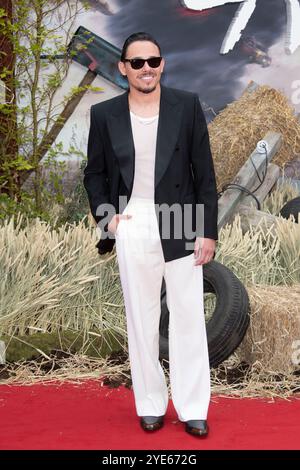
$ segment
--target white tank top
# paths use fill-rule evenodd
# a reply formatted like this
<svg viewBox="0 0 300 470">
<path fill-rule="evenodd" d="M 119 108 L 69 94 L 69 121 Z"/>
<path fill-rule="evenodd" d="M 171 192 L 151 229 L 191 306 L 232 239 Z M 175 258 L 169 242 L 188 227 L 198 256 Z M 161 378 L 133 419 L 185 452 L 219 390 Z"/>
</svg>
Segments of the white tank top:
<svg viewBox="0 0 300 470">
<path fill-rule="evenodd" d="M 148 118 L 137 116 L 131 110 L 130 112 L 131 121 L 135 151 L 135 166 L 133 188 L 131 196 L 147 198 L 154 200 L 154 182 L 155 158 L 157 134 L 158 120 L 159 114 Z"/>
</svg>

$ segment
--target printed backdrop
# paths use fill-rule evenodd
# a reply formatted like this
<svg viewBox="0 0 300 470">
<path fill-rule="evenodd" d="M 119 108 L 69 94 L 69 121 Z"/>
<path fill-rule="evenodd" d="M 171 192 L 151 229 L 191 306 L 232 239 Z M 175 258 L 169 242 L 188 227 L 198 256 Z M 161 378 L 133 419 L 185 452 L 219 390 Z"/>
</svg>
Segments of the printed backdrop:
<svg viewBox="0 0 300 470">
<path fill-rule="evenodd" d="M 84 12 L 77 18 L 74 31 L 81 26 L 85 28 L 116 47 L 121 48 L 126 37 L 136 31 L 148 31 L 159 41 L 166 64 L 162 80 L 165 85 L 192 91 L 197 93 L 204 108 L 206 118 L 208 122 L 229 103 L 239 98 L 250 80 L 275 87 L 286 95 L 296 112 L 300 112 L 300 47 L 295 47 L 295 43 L 300 45 L 300 0 L 232 0 L 227 2 L 222 0 L 89 0 L 90 11 Z M 86 154 L 90 109 L 92 104 L 124 92 L 121 88 L 106 81 L 98 76 L 93 84 L 103 88 L 104 95 L 98 92 L 87 92 L 58 136 L 57 141 L 62 143 L 65 151 L 71 144 Z M 78 85 L 88 69 L 82 65 L 73 61 L 68 78 L 61 91 L 61 95 L 73 86 Z M 227 53 L 222 53 L 222 45 L 230 40 L 244 20 L 241 36 Z M 287 53 L 285 45 L 292 31 L 293 53 Z M 73 157 L 68 159 L 68 163 L 78 168 L 79 158 L 75 152 Z M 295 30 L 289 31 L 288 24 L 292 25 Z M 74 170 L 70 167 L 70 179 Z M 218 6 L 207 8 L 208 4 Z"/>
<path fill-rule="evenodd" d="M 150 31 L 161 45 L 162 53 L 167 61 L 163 81 L 167 85 L 187 89 L 198 93 L 201 100 L 217 112 L 230 102 L 239 97 L 244 88 L 251 79 L 261 84 L 268 84 L 281 90 L 288 96 L 295 108 L 300 111 L 300 46 L 291 54 L 285 53 L 285 46 L 288 17 L 287 2 L 283 0 L 257 0 L 255 8 L 239 40 L 228 54 L 220 54 L 221 45 L 237 11 L 243 2 L 219 0 L 192 0 L 188 1 L 174 0 L 118 0 L 104 1 L 90 0 L 91 11 L 81 18 L 81 24 L 120 48 L 125 38 L 133 32 L 140 31 Z M 192 4 L 195 9 L 199 5 L 218 4 L 222 5 L 200 11 L 185 7 Z M 265 58 L 269 65 L 262 63 Z M 300 21 L 299 23 L 299 40 L 300 44 Z M 300 17 L 295 15 L 295 22 Z"/>
</svg>

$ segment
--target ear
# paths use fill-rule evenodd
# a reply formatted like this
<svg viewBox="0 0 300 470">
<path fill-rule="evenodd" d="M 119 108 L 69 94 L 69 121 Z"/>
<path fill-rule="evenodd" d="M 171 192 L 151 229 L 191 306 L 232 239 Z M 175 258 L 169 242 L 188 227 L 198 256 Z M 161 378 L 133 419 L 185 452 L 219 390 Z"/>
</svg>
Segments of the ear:
<svg viewBox="0 0 300 470">
<path fill-rule="evenodd" d="M 127 76 L 126 71 L 125 64 L 121 61 L 119 61 L 118 64 L 118 68 L 121 74 L 121 76 L 122 74 L 124 78 L 125 77 Z"/>
</svg>

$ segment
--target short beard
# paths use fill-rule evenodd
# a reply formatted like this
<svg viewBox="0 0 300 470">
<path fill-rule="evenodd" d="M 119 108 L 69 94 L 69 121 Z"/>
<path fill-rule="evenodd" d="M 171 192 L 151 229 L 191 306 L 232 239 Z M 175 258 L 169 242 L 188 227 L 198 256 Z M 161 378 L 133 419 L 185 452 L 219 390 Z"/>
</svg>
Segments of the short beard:
<svg viewBox="0 0 300 470">
<path fill-rule="evenodd" d="M 145 89 L 137 87 L 137 90 L 145 94 L 148 94 L 152 92 L 156 89 L 156 84 L 154 87 L 147 89 Z"/>
</svg>

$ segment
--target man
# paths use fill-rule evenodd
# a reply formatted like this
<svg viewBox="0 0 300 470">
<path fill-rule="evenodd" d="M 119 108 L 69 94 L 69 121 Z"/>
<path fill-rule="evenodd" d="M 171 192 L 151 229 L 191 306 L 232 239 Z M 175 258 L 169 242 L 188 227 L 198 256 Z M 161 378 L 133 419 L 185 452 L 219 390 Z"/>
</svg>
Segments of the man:
<svg viewBox="0 0 300 470">
<path fill-rule="evenodd" d="M 164 276 L 166 286 L 167 304 L 170 315 L 169 326 L 169 357 L 171 390 L 174 407 L 187 432 L 197 436 L 206 436 L 208 432 L 207 415 L 210 397 L 210 375 L 203 303 L 203 265 L 213 259 L 217 237 L 217 194 L 214 170 L 205 118 L 196 94 L 163 86 L 160 82 L 165 63 L 157 42 L 149 33 L 134 33 L 126 39 L 118 66 L 122 75 L 127 77 L 129 88 L 127 92 L 91 107 L 91 124 L 88 143 L 88 162 L 84 172 L 84 184 L 88 194 L 92 215 L 101 226 L 101 238 L 97 245 L 100 254 L 111 251 L 115 242 L 126 313 L 129 354 L 136 410 L 144 430 L 153 431 L 162 428 L 168 403 L 168 392 L 164 374 L 159 361 L 159 330 L 161 285 Z M 203 208 L 200 226 L 196 221 Z M 125 207 L 121 208 L 121 199 L 126 198 Z M 176 210 L 170 218 L 170 209 L 174 206 Z M 111 206 L 116 213 L 110 213 Z"/>
</svg>

